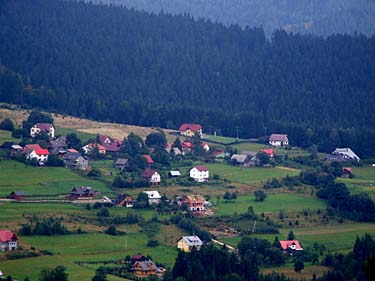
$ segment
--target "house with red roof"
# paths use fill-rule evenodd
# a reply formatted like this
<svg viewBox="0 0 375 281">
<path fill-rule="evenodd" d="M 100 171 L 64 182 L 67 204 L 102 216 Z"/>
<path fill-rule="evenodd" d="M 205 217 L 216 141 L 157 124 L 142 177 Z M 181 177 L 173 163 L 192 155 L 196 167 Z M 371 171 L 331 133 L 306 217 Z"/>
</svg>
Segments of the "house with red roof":
<svg viewBox="0 0 375 281">
<path fill-rule="evenodd" d="M 193 137 L 197 132 L 201 137 L 202 135 L 202 129 L 201 125 L 197 124 L 182 124 L 179 129 L 180 135 L 188 137 Z"/>
<path fill-rule="evenodd" d="M 83 150 L 85 154 L 89 154 L 93 149 L 98 149 L 98 152 L 101 154 L 105 155 L 107 151 L 106 147 L 100 144 L 92 143 L 90 143 L 82 147 L 82 151 Z"/>
<path fill-rule="evenodd" d="M 260 151 L 266 154 L 271 158 L 273 158 L 275 154 L 275 150 L 271 148 L 265 148 L 267 149 L 263 149 Z"/>
<path fill-rule="evenodd" d="M 182 199 L 180 204 L 181 206 L 185 205 L 189 211 L 196 212 L 204 211 L 205 209 L 204 205 L 205 201 L 205 198 L 201 195 L 185 195 Z"/>
<path fill-rule="evenodd" d="M 198 182 L 208 182 L 209 180 L 209 171 L 207 167 L 205 166 L 196 166 L 191 169 L 190 170 L 189 174 L 191 178 Z"/>
<path fill-rule="evenodd" d="M 34 137 L 42 132 L 45 132 L 50 138 L 54 138 L 55 136 L 55 129 L 53 125 L 54 124 L 46 123 L 38 123 L 31 127 L 30 132 L 30 136 L 33 137 Z"/>
<path fill-rule="evenodd" d="M 148 165 L 150 165 L 154 164 L 154 162 L 150 155 L 143 155 L 143 156 L 145 159 Z"/>
<path fill-rule="evenodd" d="M 48 160 L 49 151 L 46 149 L 35 149 L 33 150 L 25 156 L 27 160 L 31 160 L 36 159 L 37 163 L 40 165 L 44 165 Z"/>
<path fill-rule="evenodd" d="M 269 144 L 273 146 L 281 147 L 285 147 L 289 145 L 289 143 L 288 138 L 286 134 L 272 134 L 269 139 Z"/>
<path fill-rule="evenodd" d="M 302 251 L 303 249 L 300 244 L 298 240 L 280 240 L 280 245 L 282 249 L 282 250 L 287 251 Z"/>
<path fill-rule="evenodd" d="M 122 144 L 122 141 L 115 139 L 105 135 L 101 135 L 99 136 L 100 144 L 103 145 L 105 147 L 107 152 L 113 152 L 115 153 L 119 151 Z"/>
<path fill-rule="evenodd" d="M 351 178 L 353 177 L 352 168 L 350 167 L 343 167 L 342 172 L 342 176 L 340 177 L 347 178 Z"/>
<path fill-rule="evenodd" d="M 18 239 L 17 235 L 13 232 L 9 230 L 0 230 L 0 251 L 5 251 L 16 250 L 17 248 L 17 243 Z"/>
<path fill-rule="evenodd" d="M 28 154 L 34 150 L 41 149 L 43 148 L 38 144 L 28 144 L 24 146 L 23 151 L 26 154 Z"/>
<path fill-rule="evenodd" d="M 161 179 L 160 174 L 156 171 L 152 169 L 148 168 L 143 172 L 142 176 L 143 180 L 148 182 L 153 185 L 160 184 Z"/>
</svg>

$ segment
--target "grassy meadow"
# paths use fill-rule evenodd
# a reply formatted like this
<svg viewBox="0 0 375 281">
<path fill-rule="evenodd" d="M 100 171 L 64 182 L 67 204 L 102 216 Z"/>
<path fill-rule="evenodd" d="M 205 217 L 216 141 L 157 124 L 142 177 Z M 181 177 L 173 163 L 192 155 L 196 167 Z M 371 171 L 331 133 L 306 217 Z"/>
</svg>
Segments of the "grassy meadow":
<svg viewBox="0 0 375 281">
<path fill-rule="evenodd" d="M 18 142 L 21 140 L 17 139 L 16 139 L 12 137 L 12 133 L 11 131 L 1 130 L 0 131 L 0 145 L 1 145 L 5 142 Z"/>
</svg>

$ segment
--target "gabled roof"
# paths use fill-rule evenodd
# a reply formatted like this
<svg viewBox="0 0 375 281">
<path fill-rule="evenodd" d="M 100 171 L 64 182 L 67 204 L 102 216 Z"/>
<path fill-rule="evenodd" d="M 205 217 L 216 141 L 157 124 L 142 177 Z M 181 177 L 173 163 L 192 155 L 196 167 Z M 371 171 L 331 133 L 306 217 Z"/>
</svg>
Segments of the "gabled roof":
<svg viewBox="0 0 375 281">
<path fill-rule="evenodd" d="M 133 197 L 129 196 L 131 195 L 123 194 L 119 194 L 116 199 L 115 202 L 116 205 L 119 204 L 126 199 L 126 201 L 134 201 Z"/>
<path fill-rule="evenodd" d="M 49 155 L 49 151 L 46 149 L 38 149 L 34 150 L 36 155 Z"/>
<path fill-rule="evenodd" d="M 74 187 L 70 193 L 70 194 L 74 195 L 78 195 L 93 196 L 95 195 L 96 191 L 90 187 L 82 186 L 78 187 Z"/>
<path fill-rule="evenodd" d="M 0 242 L 4 243 L 14 240 L 18 240 L 18 239 L 17 235 L 13 232 L 8 230 L 0 230 Z"/>
<path fill-rule="evenodd" d="M 148 168 L 143 172 L 142 176 L 145 178 L 150 178 L 156 173 L 158 172 L 152 169 Z"/>
<path fill-rule="evenodd" d="M 151 164 L 150 165 L 154 163 L 154 162 L 150 155 L 143 155 L 143 156 L 146 160 L 147 164 Z"/>
<path fill-rule="evenodd" d="M 161 196 L 158 191 L 142 191 L 147 194 L 149 199 L 161 199 Z"/>
<path fill-rule="evenodd" d="M 269 139 L 269 141 L 287 141 L 288 139 L 286 134 L 272 134 Z"/>
<path fill-rule="evenodd" d="M 185 131 L 189 129 L 194 132 L 196 132 L 202 129 L 201 125 L 197 124 L 182 124 L 179 129 L 179 131 Z"/>
<path fill-rule="evenodd" d="M 193 147 L 193 144 L 190 142 L 186 141 L 182 143 L 182 146 L 185 147 L 189 148 Z"/>
<path fill-rule="evenodd" d="M 178 170 L 172 170 L 168 173 L 172 176 L 181 176 L 181 172 Z"/>
<path fill-rule="evenodd" d="M 118 143 L 114 142 L 111 143 L 107 144 L 105 144 L 103 145 L 108 152 L 118 152 L 120 149 L 120 147 Z"/>
<path fill-rule="evenodd" d="M 182 200 L 183 201 L 187 202 L 186 201 L 192 202 L 195 201 L 193 202 L 198 201 L 205 202 L 205 198 L 201 195 L 185 195 Z"/>
<path fill-rule="evenodd" d="M 298 240 L 279 240 L 280 244 L 283 250 L 291 249 L 296 250 L 303 250 L 303 249 L 300 244 Z"/>
<path fill-rule="evenodd" d="M 80 153 L 75 149 L 71 148 L 67 150 L 68 152 L 75 153 Z"/>
<path fill-rule="evenodd" d="M 352 168 L 350 167 L 343 167 L 343 172 L 346 173 L 352 173 Z"/>
<path fill-rule="evenodd" d="M 206 166 L 200 165 L 201 166 L 196 166 L 191 169 L 197 168 L 196 169 L 199 171 L 208 171 L 208 168 Z"/>
<path fill-rule="evenodd" d="M 25 152 L 27 150 L 33 151 L 32 150 L 42 149 L 39 144 L 28 144 L 27 145 L 26 144 L 24 148 Z"/>
<path fill-rule="evenodd" d="M 118 158 L 115 163 L 115 165 L 127 165 L 129 160 L 124 158 Z"/>
<path fill-rule="evenodd" d="M 150 260 L 146 260 L 148 261 L 136 261 L 133 265 L 132 270 L 148 271 L 156 271 L 158 269 L 154 263 Z"/>
<path fill-rule="evenodd" d="M 234 160 L 238 163 L 245 163 L 248 158 L 248 155 L 244 154 L 233 154 L 231 158 L 232 162 Z"/>
<path fill-rule="evenodd" d="M 202 246 L 203 244 L 203 243 L 200 238 L 196 235 L 192 235 L 194 236 L 181 236 L 183 237 L 179 240 L 181 240 L 181 239 L 185 241 L 189 247 L 198 246 Z"/>
<path fill-rule="evenodd" d="M 265 148 L 267 149 L 262 149 L 261 152 L 266 153 L 264 154 L 270 155 L 270 156 L 275 154 L 275 150 L 271 148 Z"/>
<path fill-rule="evenodd" d="M 52 127 L 53 129 L 53 124 L 49 123 L 36 123 L 34 126 L 39 128 L 40 130 L 49 131 Z"/>
</svg>

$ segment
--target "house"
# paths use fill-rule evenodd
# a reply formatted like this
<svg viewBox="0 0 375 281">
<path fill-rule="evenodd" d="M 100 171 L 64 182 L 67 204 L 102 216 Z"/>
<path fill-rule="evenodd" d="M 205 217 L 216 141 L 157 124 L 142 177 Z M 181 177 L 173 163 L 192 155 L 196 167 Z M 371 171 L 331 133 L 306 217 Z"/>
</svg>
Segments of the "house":
<svg viewBox="0 0 375 281">
<path fill-rule="evenodd" d="M 157 273 L 158 269 L 154 263 L 150 260 L 145 260 L 147 261 L 136 261 L 133 265 L 131 269 L 132 273 L 139 276 L 144 276 L 153 275 Z"/>
<path fill-rule="evenodd" d="M 147 259 L 148 258 L 141 254 L 135 254 L 137 255 L 133 255 L 131 258 L 131 262 L 133 263 L 141 261 L 146 261 Z"/>
<path fill-rule="evenodd" d="M 279 242 L 282 249 L 282 250 L 287 251 L 293 250 L 294 251 L 302 251 L 303 249 L 300 244 L 298 240 L 280 240 Z"/>
<path fill-rule="evenodd" d="M 48 146 L 49 151 L 54 154 L 58 154 L 60 152 L 58 151 L 64 150 L 67 148 L 67 144 L 66 142 L 67 140 L 65 136 L 63 136 L 54 140 L 50 140 Z"/>
<path fill-rule="evenodd" d="M 203 196 L 199 195 L 186 195 L 182 198 L 181 205 L 186 205 L 189 211 L 195 212 L 204 211 L 205 207 L 204 206 L 205 202 L 205 198 Z"/>
<path fill-rule="evenodd" d="M 208 144 L 209 143 L 203 142 L 201 144 L 202 149 L 206 152 L 209 152 L 210 148 Z"/>
<path fill-rule="evenodd" d="M 37 159 L 36 160 L 39 165 L 44 165 L 48 160 L 49 151 L 46 149 L 34 149 L 36 150 L 32 150 L 26 157 L 27 160 Z"/>
<path fill-rule="evenodd" d="M 14 191 L 10 193 L 7 197 L 7 198 L 15 200 L 22 201 L 25 199 L 26 194 L 24 192 L 20 191 Z"/>
<path fill-rule="evenodd" d="M 24 146 L 23 151 L 26 154 L 28 154 L 32 152 L 33 150 L 42 149 L 42 147 L 38 144 L 28 144 Z"/>
<path fill-rule="evenodd" d="M 17 235 L 13 232 L 8 230 L 0 230 L 0 251 L 5 251 L 16 250 L 17 248 L 17 243 L 18 239 Z"/>
<path fill-rule="evenodd" d="M 286 134 L 272 134 L 269 139 L 269 144 L 273 146 L 281 147 L 285 147 L 289 145 L 288 138 Z"/>
<path fill-rule="evenodd" d="M 359 162 L 360 161 L 360 157 L 353 152 L 350 148 L 336 148 L 335 151 L 332 152 L 332 155 L 339 156 L 339 158 L 341 158 L 341 160 L 339 159 L 335 160 L 341 161 L 355 161 Z"/>
<path fill-rule="evenodd" d="M 154 162 L 150 155 L 143 155 L 143 156 L 145 159 L 147 164 L 150 165 L 154 164 Z"/>
<path fill-rule="evenodd" d="M 196 133 L 200 135 L 198 136 L 202 136 L 202 129 L 201 125 L 197 124 L 182 124 L 179 129 L 180 135 L 188 137 L 193 137 Z"/>
<path fill-rule="evenodd" d="M 169 178 L 173 178 L 181 176 L 181 172 L 178 170 L 172 170 L 168 172 L 168 176 Z"/>
<path fill-rule="evenodd" d="M 143 172 L 142 176 L 143 180 L 148 182 L 153 185 L 160 184 L 161 179 L 160 174 L 156 171 L 152 169 L 148 168 Z"/>
<path fill-rule="evenodd" d="M 226 153 L 224 150 L 220 149 L 214 149 L 216 150 L 212 151 L 211 156 L 214 158 L 218 158 L 216 159 L 222 158 L 226 158 L 224 157 L 229 156 L 229 153 Z"/>
<path fill-rule="evenodd" d="M 353 176 L 352 172 L 352 168 L 350 167 L 343 167 L 342 174 L 342 176 L 340 177 L 347 178 L 352 178 Z"/>
<path fill-rule="evenodd" d="M 79 187 L 74 187 L 70 193 L 67 197 L 71 200 L 84 200 L 93 199 L 93 197 L 99 193 L 95 191 L 92 187 L 81 186 Z"/>
<path fill-rule="evenodd" d="M 142 191 L 148 195 L 149 205 L 156 205 L 160 203 L 161 197 L 158 191 Z"/>
<path fill-rule="evenodd" d="M 231 158 L 231 162 L 235 165 L 245 166 L 246 164 L 249 160 L 249 159 L 248 155 L 244 154 L 233 154 Z"/>
<path fill-rule="evenodd" d="M 114 203 L 114 204 L 118 206 L 122 206 L 130 208 L 132 208 L 136 200 L 132 199 L 134 198 L 129 195 L 125 194 L 119 194 L 116 199 Z"/>
<path fill-rule="evenodd" d="M 182 151 L 177 147 L 175 147 L 167 146 L 165 149 L 168 154 L 172 153 L 172 150 L 175 156 L 182 155 Z"/>
<path fill-rule="evenodd" d="M 83 150 L 85 154 L 89 154 L 92 150 L 97 149 L 100 154 L 105 155 L 107 151 L 106 147 L 100 144 L 90 143 L 82 147 L 82 151 Z"/>
<path fill-rule="evenodd" d="M 182 154 L 185 155 L 187 153 L 191 152 L 192 148 L 193 148 L 193 144 L 190 142 L 186 141 L 182 143 L 181 146 L 182 150 Z"/>
<path fill-rule="evenodd" d="M 260 151 L 266 154 L 271 158 L 273 158 L 275 154 L 275 150 L 271 148 L 265 148 L 267 149 L 263 149 Z"/>
<path fill-rule="evenodd" d="M 122 171 L 127 168 L 129 167 L 129 160 L 124 158 L 118 158 L 115 163 L 115 168 L 120 171 Z"/>
<path fill-rule="evenodd" d="M 89 166 L 89 162 L 87 158 L 83 156 L 78 152 L 70 152 L 68 149 L 68 152 L 63 156 L 64 164 L 65 162 L 65 167 L 68 168 L 80 170 L 87 170 Z"/>
<path fill-rule="evenodd" d="M 115 139 L 105 135 L 100 135 L 99 138 L 100 144 L 106 147 L 108 153 L 109 152 L 117 152 L 119 151 L 121 146 L 123 142 L 120 140 Z"/>
<path fill-rule="evenodd" d="M 196 166 L 192 168 L 189 173 L 191 178 L 198 182 L 208 182 L 209 178 L 209 171 L 207 167 L 205 166 Z"/>
<path fill-rule="evenodd" d="M 42 132 L 45 132 L 50 138 L 54 138 L 55 136 L 55 129 L 53 126 L 53 124 L 47 123 L 38 123 L 31 127 L 30 132 L 30 136 L 33 137 L 34 137 Z"/>
<path fill-rule="evenodd" d="M 177 244 L 177 248 L 185 252 L 190 252 L 194 246 L 198 250 L 198 252 L 203 244 L 203 243 L 199 237 L 195 235 L 191 236 L 183 236 L 178 240 Z"/>
</svg>

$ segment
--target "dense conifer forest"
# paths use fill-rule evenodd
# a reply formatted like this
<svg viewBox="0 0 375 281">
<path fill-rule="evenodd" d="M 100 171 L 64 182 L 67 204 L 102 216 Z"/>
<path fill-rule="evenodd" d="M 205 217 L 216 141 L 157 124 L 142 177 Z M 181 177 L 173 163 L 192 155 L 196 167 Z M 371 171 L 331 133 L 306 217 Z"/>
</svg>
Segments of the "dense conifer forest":
<svg viewBox="0 0 375 281">
<path fill-rule="evenodd" d="M 204 125 L 204 130 L 234 136 L 238 125 L 241 138 L 264 136 L 266 126 L 268 132 L 288 133 L 291 144 L 306 147 L 316 142 L 323 151 L 329 151 L 337 146 L 350 146 L 361 156 L 375 156 L 375 150 L 375 38 L 362 35 L 332 35 L 326 38 L 309 35 L 295 35 L 276 30 L 268 40 L 262 28 L 242 28 L 238 26 L 227 27 L 203 19 L 195 21 L 190 16 L 174 16 L 167 14 L 153 15 L 123 8 L 54 0 L 48 1 L 4 0 L 0 5 L 0 100 L 99 120 L 105 120 L 138 125 L 177 128 L 182 122 L 196 122 Z"/>
<path fill-rule="evenodd" d="M 197 18 L 208 18 L 215 22 L 220 22 L 226 25 L 237 24 L 242 26 L 257 27 L 263 27 L 267 35 L 271 35 L 275 29 L 284 29 L 291 32 L 308 33 L 325 36 L 336 33 L 352 33 L 356 32 L 370 35 L 375 33 L 375 2 L 371 0 L 283 0 L 168 0 L 94 0 L 94 2 L 101 3 L 112 3 L 150 12 L 155 13 L 159 13 L 162 11 L 174 14 L 182 14 L 187 13 Z"/>
</svg>

